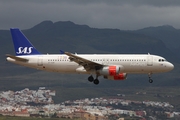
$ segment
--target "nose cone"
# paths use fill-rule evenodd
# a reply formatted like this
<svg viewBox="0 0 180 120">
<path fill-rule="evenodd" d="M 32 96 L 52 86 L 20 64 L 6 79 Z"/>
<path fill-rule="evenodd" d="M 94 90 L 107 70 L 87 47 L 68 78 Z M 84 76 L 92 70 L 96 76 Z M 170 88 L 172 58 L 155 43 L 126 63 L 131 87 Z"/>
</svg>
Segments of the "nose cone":
<svg viewBox="0 0 180 120">
<path fill-rule="evenodd" d="M 168 63 L 167 66 L 168 70 L 170 71 L 174 69 L 174 65 L 172 63 Z"/>
</svg>

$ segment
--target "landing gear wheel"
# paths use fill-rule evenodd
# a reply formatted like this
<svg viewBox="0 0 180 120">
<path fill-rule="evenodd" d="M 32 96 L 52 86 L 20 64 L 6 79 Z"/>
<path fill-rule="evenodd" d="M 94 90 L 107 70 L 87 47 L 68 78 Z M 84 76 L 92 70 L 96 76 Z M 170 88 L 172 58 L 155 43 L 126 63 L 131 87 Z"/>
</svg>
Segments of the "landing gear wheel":
<svg viewBox="0 0 180 120">
<path fill-rule="evenodd" d="M 153 80 L 151 78 L 152 73 L 149 73 L 148 75 L 149 79 L 149 83 L 153 83 Z"/>
<path fill-rule="evenodd" d="M 149 83 L 153 83 L 153 80 L 151 79 L 149 79 Z"/>
<path fill-rule="evenodd" d="M 96 79 L 92 82 L 94 82 L 94 84 L 98 85 L 99 83 L 99 81 L 100 80 Z"/>
<path fill-rule="evenodd" d="M 92 75 L 88 77 L 88 81 L 91 82 L 95 81 L 94 80 L 94 79 Z"/>
</svg>

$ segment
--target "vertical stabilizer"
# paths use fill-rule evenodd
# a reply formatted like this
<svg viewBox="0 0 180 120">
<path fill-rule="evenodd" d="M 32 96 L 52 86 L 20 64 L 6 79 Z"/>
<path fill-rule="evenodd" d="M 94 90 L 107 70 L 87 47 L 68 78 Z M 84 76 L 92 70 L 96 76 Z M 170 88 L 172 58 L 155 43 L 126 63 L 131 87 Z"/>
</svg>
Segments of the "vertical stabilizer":
<svg viewBox="0 0 180 120">
<path fill-rule="evenodd" d="M 12 28 L 10 29 L 12 37 L 12 38 L 14 45 L 15 52 L 17 56 L 24 55 L 33 55 L 40 54 L 37 50 L 30 42 L 22 32 L 17 28 Z"/>
</svg>

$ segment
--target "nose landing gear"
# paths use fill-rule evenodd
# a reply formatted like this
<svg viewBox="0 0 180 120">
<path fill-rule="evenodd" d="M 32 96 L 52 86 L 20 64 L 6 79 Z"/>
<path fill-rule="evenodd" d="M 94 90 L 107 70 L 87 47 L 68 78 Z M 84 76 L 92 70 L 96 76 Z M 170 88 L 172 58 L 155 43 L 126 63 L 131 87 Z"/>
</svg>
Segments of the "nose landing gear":
<svg viewBox="0 0 180 120">
<path fill-rule="evenodd" d="M 149 83 L 153 83 L 153 81 L 150 77 L 149 79 Z"/>
<path fill-rule="evenodd" d="M 152 73 L 149 73 L 148 75 L 149 79 L 149 83 L 153 83 L 153 80 L 151 78 Z"/>
</svg>

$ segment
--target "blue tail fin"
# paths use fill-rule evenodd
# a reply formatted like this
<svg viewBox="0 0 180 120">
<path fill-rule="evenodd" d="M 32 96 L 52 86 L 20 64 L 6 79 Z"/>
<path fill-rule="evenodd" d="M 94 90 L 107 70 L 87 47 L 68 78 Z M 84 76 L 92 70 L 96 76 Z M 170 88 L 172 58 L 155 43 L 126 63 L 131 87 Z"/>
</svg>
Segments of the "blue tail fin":
<svg viewBox="0 0 180 120">
<path fill-rule="evenodd" d="M 30 42 L 21 31 L 17 28 L 12 28 L 10 29 L 12 37 L 12 38 L 14 45 L 15 52 L 17 56 L 20 55 L 33 55 L 40 54 L 37 50 Z"/>
</svg>

